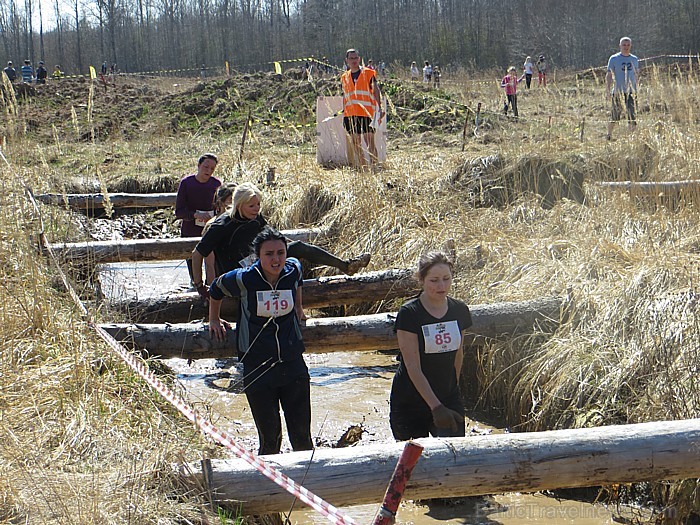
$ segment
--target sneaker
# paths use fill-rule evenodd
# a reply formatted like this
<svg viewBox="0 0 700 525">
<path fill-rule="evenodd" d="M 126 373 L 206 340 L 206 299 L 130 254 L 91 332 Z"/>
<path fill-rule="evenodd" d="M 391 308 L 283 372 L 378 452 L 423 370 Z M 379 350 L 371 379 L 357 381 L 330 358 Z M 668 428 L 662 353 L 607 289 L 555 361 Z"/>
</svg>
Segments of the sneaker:
<svg viewBox="0 0 700 525">
<path fill-rule="evenodd" d="M 371 257 L 371 253 L 365 253 L 357 257 L 353 258 L 348 261 L 348 266 L 347 275 L 353 275 L 362 268 L 364 268 L 369 264 Z"/>
</svg>

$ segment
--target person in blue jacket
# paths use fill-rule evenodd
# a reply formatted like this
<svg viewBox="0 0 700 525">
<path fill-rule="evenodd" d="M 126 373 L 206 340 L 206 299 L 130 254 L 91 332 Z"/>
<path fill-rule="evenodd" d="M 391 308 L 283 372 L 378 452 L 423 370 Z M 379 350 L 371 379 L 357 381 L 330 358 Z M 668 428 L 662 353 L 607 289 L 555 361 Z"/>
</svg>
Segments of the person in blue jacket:
<svg viewBox="0 0 700 525">
<path fill-rule="evenodd" d="M 27 83 L 31 83 L 34 78 L 34 70 L 29 59 L 24 60 L 24 65 L 20 68 L 21 72 L 22 82 Z"/>
<path fill-rule="evenodd" d="M 219 318 L 223 296 L 238 297 L 240 302 L 237 326 L 238 359 L 243 363 L 244 389 L 258 431 L 259 441 L 259 454 L 276 454 L 280 452 L 282 439 L 280 406 L 283 411 L 291 445 L 295 451 L 312 449 L 311 423 L 310 382 L 308 369 L 302 355 L 305 349 L 299 322 L 305 319 L 302 306 L 302 266 L 294 257 L 287 258 L 287 243 L 284 235 L 266 225 L 253 240 L 253 248 L 258 260 L 249 268 L 237 268 L 216 278 L 210 287 L 209 330 L 213 337 L 223 341 L 226 337 L 227 323 Z"/>
</svg>

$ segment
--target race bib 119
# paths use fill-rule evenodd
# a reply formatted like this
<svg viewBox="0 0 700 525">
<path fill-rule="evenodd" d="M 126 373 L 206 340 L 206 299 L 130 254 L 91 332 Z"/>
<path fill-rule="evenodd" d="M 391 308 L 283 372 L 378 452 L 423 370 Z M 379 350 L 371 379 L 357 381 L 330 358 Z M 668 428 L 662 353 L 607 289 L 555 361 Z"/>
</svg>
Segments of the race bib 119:
<svg viewBox="0 0 700 525">
<path fill-rule="evenodd" d="M 273 291 L 257 291 L 257 315 L 261 317 L 277 317 L 285 315 L 291 312 L 294 306 L 292 291 L 289 290 Z"/>
<path fill-rule="evenodd" d="M 449 352 L 458 350 L 461 345 L 461 335 L 457 320 L 441 323 L 436 323 L 422 326 L 422 331 L 425 343 L 425 351 L 427 354 Z"/>
</svg>

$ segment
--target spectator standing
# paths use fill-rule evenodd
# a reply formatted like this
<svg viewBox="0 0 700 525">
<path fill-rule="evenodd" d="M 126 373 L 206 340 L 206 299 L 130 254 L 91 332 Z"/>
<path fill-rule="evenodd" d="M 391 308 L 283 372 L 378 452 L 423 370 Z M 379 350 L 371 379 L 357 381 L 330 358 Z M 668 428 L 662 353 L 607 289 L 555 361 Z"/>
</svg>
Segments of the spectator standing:
<svg viewBox="0 0 700 525">
<path fill-rule="evenodd" d="M 425 61 L 423 69 L 423 82 L 425 83 L 429 83 L 431 82 L 432 74 L 432 68 L 429 62 Z"/>
<path fill-rule="evenodd" d="M 538 87 L 542 86 L 546 87 L 546 77 L 548 66 L 546 58 L 544 54 L 538 56 L 538 60 L 536 64 L 538 72 Z"/>
<path fill-rule="evenodd" d="M 46 80 L 48 76 L 48 72 L 44 65 L 44 61 L 40 61 L 38 66 L 36 70 L 36 83 L 39 84 L 46 84 Z"/>
<path fill-rule="evenodd" d="M 14 67 L 13 66 L 13 62 L 8 60 L 7 67 L 3 70 L 8 79 L 13 83 L 16 81 L 17 77 L 17 73 Z"/>
<path fill-rule="evenodd" d="M 530 89 L 531 85 L 531 81 L 533 74 L 533 63 L 531 57 L 527 56 L 523 65 L 527 89 Z"/>
<path fill-rule="evenodd" d="M 104 60 L 101 66 L 101 73 L 104 77 L 107 73 L 107 64 Z"/>
<path fill-rule="evenodd" d="M 435 65 L 432 69 L 432 73 L 433 87 L 436 89 L 440 87 L 440 82 L 441 72 L 439 66 L 440 65 Z"/>
<path fill-rule="evenodd" d="M 52 73 L 52 77 L 55 81 L 56 80 L 63 78 L 64 74 L 61 70 L 59 65 L 56 65 L 53 72 Z"/>
<path fill-rule="evenodd" d="M 628 129 L 632 132 L 636 127 L 635 97 L 638 85 L 639 63 L 638 58 L 631 53 L 632 40 L 628 37 L 622 37 L 619 42 L 620 51 L 609 58 L 606 76 L 606 97 L 610 95 L 612 104 L 611 119 L 608 125 L 607 139 L 610 140 L 612 136 L 612 131 L 615 123 L 620 120 L 624 106 L 628 120 Z"/>
<path fill-rule="evenodd" d="M 383 111 L 381 105 L 381 92 L 376 76 L 376 72 L 369 68 L 360 66 L 360 55 L 356 49 L 348 49 L 345 60 L 349 69 L 341 75 L 341 81 L 343 93 L 343 126 L 350 137 L 349 148 L 349 157 L 354 165 L 362 168 L 366 167 L 366 161 L 362 148 L 363 139 L 367 147 L 370 159 L 370 166 L 374 167 L 378 159 L 373 126 L 375 122 L 380 123 L 383 116 Z M 375 121 L 375 113 L 378 118 Z"/>
<path fill-rule="evenodd" d="M 411 64 L 410 72 L 411 76 L 411 81 L 415 82 L 418 81 L 418 80 L 420 76 L 420 72 L 415 61 L 414 60 Z"/>
<path fill-rule="evenodd" d="M 22 82 L 27 83 L 31 83 L 34 78 L 34 70 L 31 64 L 30 60 L 26 59 L 21 69 Z"/>
<path fill-rule="evenodd" d="M 510 105 L 514 115 L 517 119 L 518 115 L 517 98 L 517 84 L 524 79 L 524 74 L 519 78 L 517 77 L 516 68 L 512 65 L 508 70 L 507 74 L 501 81 L 501 87 L 504 88 L 507 100 L 504 104 L 504 114 L 507 115 L 509 105 Z"/>
</svg>

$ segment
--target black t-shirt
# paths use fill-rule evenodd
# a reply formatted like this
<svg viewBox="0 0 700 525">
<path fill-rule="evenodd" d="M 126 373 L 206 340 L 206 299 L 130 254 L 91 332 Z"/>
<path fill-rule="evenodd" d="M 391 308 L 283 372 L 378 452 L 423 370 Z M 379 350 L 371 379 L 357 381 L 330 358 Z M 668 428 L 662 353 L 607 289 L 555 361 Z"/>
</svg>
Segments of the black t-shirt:
<svg viewBox="0 0 700 525">
<path fill-rule="evenodd" d="M 242 219 L 238 213 L 233 218 L 227 212 L 216 218 L 210 225 L 208 229 L 195 248 L 204 258 L 214 251 L 215 256 L 216 274 L 220 276 L 229 271 L 243 266 L 240 262 L 252 254 L 252 242 L 267 223 L 262 213 L 252 220 Z"/>
<path fill-rule="evenodd" d="M 445 402 L 459 390 L 454 367 L 456 352 L 461 349 L 462 341 L 461 333 L 472 325 L 471 315 L 468 306 L 462 301 L 449 297 L 447 313 L 441 318 L 435 318 L 424 308 L 418 297 L 410 300 L 399 309 L 394 329 L 415 333 L 418 337 L 419 352 L 421 369 L 438 399 Z M 392 399 L 408 404 L 421 403 L 425 402 L 413 384 L 403 361 L 399 355 L 400 364 L 392 387 Z"/>
</svg>

